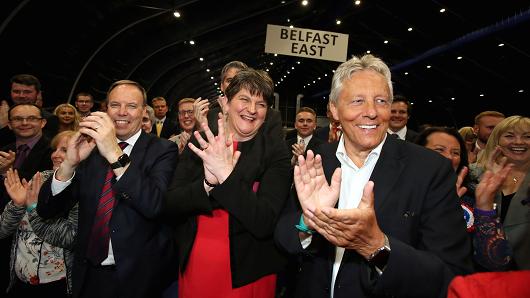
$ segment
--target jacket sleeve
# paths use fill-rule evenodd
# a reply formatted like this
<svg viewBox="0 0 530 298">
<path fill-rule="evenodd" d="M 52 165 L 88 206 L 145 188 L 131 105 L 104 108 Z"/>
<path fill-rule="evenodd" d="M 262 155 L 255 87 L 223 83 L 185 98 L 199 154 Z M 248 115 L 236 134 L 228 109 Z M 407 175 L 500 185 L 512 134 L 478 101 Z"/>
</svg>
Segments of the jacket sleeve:
<svg viewBox="0 0 530 298">
<path fill-rule="evenodd" d="M 0 214 L 0 239 L 6 238 L 15 232 L 19 225 L 22 218 L 26 211 L 25 206 L 19 207 L 13 204 L 11 200 L 6 205 L 2 214 Z"/>
<path fill-rule="evenodd" d="M 213 209 L 212 203 L 207 193 L 204 188 L 203 182 L 204 176 L 202 160 L 196 156 L 188 147 L 181 154 L 179 163 L 176 168 L 171 183 L 165 196 L 164 218 L 173 225 L 185 220 L 189 216 L 193 216 L 210 213 Z"/>
<path fill-rule="evenodd" d="M 74 246 L 77 233 L 78 215 L 78 204 L 76 204 L 70 211 L 67 218 L 62 217 L 58 217 L 46 220 L 40 217 L 35 209 L 28 213 L 30 224 L 35 234 L 46 242 L 51 244 L 51 245 L 72 250 Z"/>
<path fill-rule="evenodd" d="M 128 204 L 138 212 L 147 218 L 156 218 L 162 214 L 163 204 L 163 198 L 171 179 L 173 172 L 178 160 L 178 149 L 175 143 L 167 141 L 156 140 L 152 142 L 150 146 L 147 146 L 146 152 L 141 160 L 132 160 L 128 169 L 113 186 L 116 198 L 119 200 L 120 204 Z"/>
</svg>

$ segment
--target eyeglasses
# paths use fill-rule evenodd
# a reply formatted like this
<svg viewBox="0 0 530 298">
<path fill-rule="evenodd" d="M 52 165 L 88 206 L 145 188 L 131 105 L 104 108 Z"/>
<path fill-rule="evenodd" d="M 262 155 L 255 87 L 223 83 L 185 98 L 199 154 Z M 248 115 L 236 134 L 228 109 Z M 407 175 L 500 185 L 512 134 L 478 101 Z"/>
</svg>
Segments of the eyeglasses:
<svg viewBox="0 0 530 298">
<path fill-rule="evenodd" d="M 183 111 L 179 111 L 178 114 L 181 116 L 189 115 L 189 116 L 193 115 L 193 110 L 181 110 Z"/>
<path fill-rule="evenodd" d="M 36 123 L 43 119 L 44 118 L 33 116 L 23 117 L 15 116 L 17 117 L 13 117 L 9 120 L 13 123 L 20 124 L 18 123 L 23 123 L 25 119 L 28 123 Z"/>
</svg>

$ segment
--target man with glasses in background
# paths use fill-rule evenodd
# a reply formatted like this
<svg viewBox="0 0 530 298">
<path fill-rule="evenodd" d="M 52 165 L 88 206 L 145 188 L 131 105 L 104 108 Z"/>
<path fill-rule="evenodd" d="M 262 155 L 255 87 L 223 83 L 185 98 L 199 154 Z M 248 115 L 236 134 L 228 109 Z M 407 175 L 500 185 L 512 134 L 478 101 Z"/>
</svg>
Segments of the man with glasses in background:
<svg viewBox="0 0 530 298">
<path fill-rule="evenodd" d="M 192 134 L 196 124 L 196 118 L 195 120 L 193 105 L 196 99 L 190 98 L 185 98 L 180 100 L 178 104 L 178 119 L 181 133 L 177 135 L 170 138 L 169 140 L 174 141 L 178 145 L 180 154 L 183 151 Z"/>
<path fill-rule="evenodd" d="M 20 177 L 29 181 L 37 171 L 42 171 L 52 168 L 50 143 L 48 138 L 43 136 L 43 128 L 46 123 L 46 119 L 43 119 L 41 109 L 36 105 L 29 103 L 23 103 L 12 106 L 8 111 L 8 122 L 6 127 L 13 133 L 15 137 L 14 141 L 0 148 L 0 171 L 3 179 L 6 172 L 9 168 L 13 168 L 17 170 Z M 10 255 L 9 251 L 11 244 L 12 238 L 8 237 L 0 241 L 0 276 L 5 277 L 0 279 L 0 291 L 5 291 L 9 278 L 9 259 Z M 6 191 L 4 183 L 0 183 L 0 207 L 2 211 L 10 199 Z"/>
</svg>

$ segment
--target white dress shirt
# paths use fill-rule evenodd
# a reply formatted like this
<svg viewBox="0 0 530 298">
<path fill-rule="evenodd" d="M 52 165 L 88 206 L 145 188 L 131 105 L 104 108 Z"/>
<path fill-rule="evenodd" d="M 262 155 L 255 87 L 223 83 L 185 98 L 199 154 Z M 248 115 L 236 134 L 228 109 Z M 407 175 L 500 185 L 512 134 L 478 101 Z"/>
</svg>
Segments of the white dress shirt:
<svg viewBox="0 0 530 298">
<path fill-rule="evenodd" d="M 375 148 L 370 152 L 363 164 L 360 168 L 356 166 L 352 160 L 347 155 L 344 145 L 344 137 L 340 139 L 336 153 L 336 155 L 341 164 L 342 173 L 339 199 L 338 204 L 338 209 L 350 209 L 357 208 L 361 200 L 364 187 L 369 180 L 380 155 L 382 147 L 386 139 L 385 135 L 385 139 Z M 335 280 L 341 264 L 345 249 L 340 247 L 336 247 L 336 253 L 332 271 L 331 288 L 331 298 L 333 298 Z"/>
<path fill-rule="evenodd" d="M 396 132 L 392 131 L 389 127 L 388 130 L 387 130 L 389 134 L 397 134 L 398 138 L 402 140 L 406 140 L 407 126 L 405 126 Z"/>
</svg>

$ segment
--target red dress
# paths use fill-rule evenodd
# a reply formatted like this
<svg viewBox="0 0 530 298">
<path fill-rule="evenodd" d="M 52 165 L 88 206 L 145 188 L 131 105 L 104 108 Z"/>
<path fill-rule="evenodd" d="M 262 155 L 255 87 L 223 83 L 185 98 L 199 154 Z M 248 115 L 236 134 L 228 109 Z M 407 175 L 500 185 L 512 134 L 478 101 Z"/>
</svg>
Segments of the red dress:
<svg viewBox="0 0 530 298">
<path fill-rule="evenodd" d="M 178 284 L 179 298 L 275 298 L 276 278 L 275 274 L 265 276 L 247 285 L 237 288 L 232 288 L 232 284 L 230 264 L 229 227 L 229 215 L 227 211 L 220 209 L 215 209 L 211 215 L 201 215 L 197 217 L 197 232 L 185 271 L 180 275 Z M 253 188 L 255 193 L 259 184 L 255 182 Z M 236 143 L 233 148 L 237 148 Z"/>
</svg>

